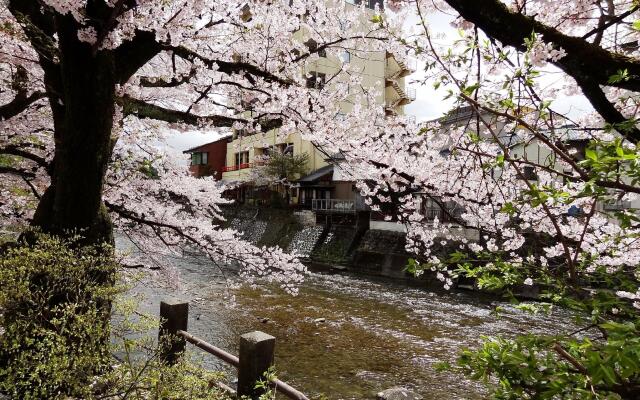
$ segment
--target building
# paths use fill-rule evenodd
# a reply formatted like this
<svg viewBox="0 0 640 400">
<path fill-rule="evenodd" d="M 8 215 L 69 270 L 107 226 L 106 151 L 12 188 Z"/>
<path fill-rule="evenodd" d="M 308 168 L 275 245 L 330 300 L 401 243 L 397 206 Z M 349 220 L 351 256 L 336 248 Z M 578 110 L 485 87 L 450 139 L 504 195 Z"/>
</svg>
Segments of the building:
<svg viewBox="0 0 640 400">
<path fill-rule="evenodd" d="M 264 134 L 248 135 L 243 132 L 235 132 L 232 140 L 228 142 L 222 180 L 242 183 L 250 187 L 255 176 L 254 169 L 260 166 L 262 157 L 274 150 L 288 152 L 293 155 L 308 154 L 307 175 L 298 177 L 297 187 L 292 188 L 291 199 L 297 206 L 314 208 L 314 199 L 323 200 L 315 205 L 346 204 L 337 200 L 357 201 L 353 182 L 344 177 L 333 176 L 340 172 L 332 166 L 333 159 L 311 142 L 302 139 L 299 134 L 292 134 L 287 137 L 281 137 L 277 128 Z M 334 56 L 319 52 L 319 58 L 308 62 L 304 69 L 308 76 L 307 86 L 311 88 L 322 88 L 326 78 L 334 75 L 346 63 L 351 64 L 351 70 L 360 73 L 363 87 L 383 89 L 376 100 L 377 105 L 384 108 L 386 115 L 404 115 L 404 106 L 415 99 L 415 90 L 405 87 L 405 77 L 415 71 L 415 62 L 407 62 L 397 61 L 392 54 L 383 51 L 351 53 L 345 50 L 341 55 Z M 367 0 L 365 6 L 371 9 L 384 6 L 380 0 Z M 304 32 L 297 32 L 301 40 L 311 49 L 318 45 L 312 40 L 305 41 Z M 252 190 L 238 191 L 238 200 L 245 200 L 247 193 L 256 193 Z M 352 105 L 340 104 L 346 114 Z M 352 0 L 346 2 L 355 5 L 361 4 L 361 0 Z"/>
<path fill-rule="evenodd" d="M 184 151 L 183 153 L 192 155 L 189 169 L 192 174 L 197 177 L 208 176 L 212 176 L 217 180 L 222 180 L 223 170 L 224 172 L 227 149 L 227 146 L 233 136 L 228 135 L 215 141 L 204 144 Z"/>
<path fill-rule="evenodd" d="M 517 127 L 515 131 L 512 124 L 507 124 L 504 117 L 482 111 L 479 116 L 490 125 L 498 140 L 504 145 L 510 149 L 510 156 L 517 159 L 530 161 L 531 165 L 521 165 L 522 178 L 536 185 L 539 179 L 537 175 L 535 165 L 542 165 L 570 175 L 573 173 L 572 169 L 563 169 L 562 162 L 554 152 L 538 138 L 531 138 L 525 141 L 517 135 Z M 547 130 L 539 132 L 546 136 L 548 140 L 561 142 L 563 147 L 569 151 L 577 161 L 584 160 L 590 139 L 571 122 L 556 114 L 554 118 L 558 124 L 553 131 Z M 443 134 L 447 134 L 447 129 L 451 127 L 472 126 L 475 131 L 476 120 L 478 115 L 472 106 L 464 106 L 452 110 L 440 119 L 443 130 Z M 441 221 L 447 220 L 448 215 L 457 215 L 463 211 L 451 203 L 447 205 L 450 209 L 446 212 L 438 205 L 425 197 L 422 203 L 424 214 L 431 218 L 438 216 Z M 627 210 L 640 210 L 640 200 L 630 201 L 624 201 L 619 199 L 611 202 L 598 202 L 596 206 L 597 211 L 609 212 Z M 572 205 L 566 209 L 566 216 L 578 216 L 582 215 L 582 210 Z M 490 134 L 482 122 L 478 133 L 483 137 L 490 137 Z M 526 113 L 536 113 L 536 110 L 522 110 Z"/>
<path fill-rule="evenodd" d="M 330 155 L 295 133 L 282 138 L 277 128 L 263 134 L 248 134 L 242 131 L 235 131 L 232 136 L 184 151 L 192 155 L 191 171 L 196 177 L 215 173 L 215 178 L 223 181 L 238 183 L 228 195 L 239 201 L 254 204 L 264 204 L 272 200 L 274 191 L 286 191 L 287 202 L 294 207 L 312 210 L 319 221 L 329 217 L 351 221 L 360 218 L 369 219 L 369 210 L 356 188 L 353 178 L 345 174 L 340 165 L 343 159 L 340 155 Z M 350 52 L 345 50 L 341 54 L 335 55 L 318 52 L 319 58 L 308 61 L 304 68 L 307 75 L 307 88 L 323 88 L 326 78 L 332 76 L 349 62 L 351 71 L 360 74 L 362 87 L 366 89 L 376 89 L 379 94 L 375 100 L 376 106 L 383 108 L 387 116 L 404 115 L 404 106 L 415 100 L 415 90 L 405 86 L 405 78 L 416 70 L 415 60 L 399 61 L 390 53 L 382 51 L 356 51 Z M 256 178 L 264 161 L 264 157 L 274 150 L 294 155 L 308 154 L 306 173 L 296 177 L 288 187 L 278 186 L 261 186 Z M 319 44 L 305 37 L 305 32 L 299 31 L 294 34 L 311 50 Z M 364 0 L 366 9 L 383 8 L 382 0 Z M 351 104 L 339 104 L 345 113 L 350 112 Z M 345 0 L 349 4 L 359 6 L 363 0 Z M 247 7 L 242 18 L 251 18 L 250 11 Z"/>
<path fill-rule="evenodd" d="M 372 53 L 368 59 L 351 57 L 347 51 L 341 58 L 323 57 L 307 67 L 311 76 L 309 85 L 319 85 L 324 79 L 339 70 L 343 62 L 358 64 L 354 67 L 363 75 L 363 87 L 373 87 L 384 82 L 385 86 L 383 93 L 377 100 L 380 106 L 385 108 L 386 115 L 403 115 L 405 106 L 415 99 L 415 90 L 405 87 L 404 78 L 415 70 L 415 65 L 399 62 L 389 53 Z M 306 153 L 310 155 L 308 163 L 308 171 L 313 172 L 329 164 L 327 154 L 310 142 L 302 139 L 300 135 L 294 134 L 284 138 L 277 134 L 279 130 L 275 129 L 265 134 L 253 135 L 246 135 L 242 132 L 236 132 L 232 141 L 228 142 L 226 160 L 222 180 L 229 181 L 250 182 L 252 174 L 251 169 L 257 166 L 256 161 L 274 148 L 282 151 L 286 149 L 294 154 Z"/>
</svg>

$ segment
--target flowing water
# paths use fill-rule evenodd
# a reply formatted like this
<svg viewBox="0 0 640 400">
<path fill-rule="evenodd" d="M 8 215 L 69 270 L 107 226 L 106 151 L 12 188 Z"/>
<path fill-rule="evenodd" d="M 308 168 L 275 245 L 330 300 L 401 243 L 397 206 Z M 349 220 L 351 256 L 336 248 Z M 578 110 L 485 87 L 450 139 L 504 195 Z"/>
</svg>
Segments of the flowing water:
<svg viewBox="0 0 640 400">
<path fill-rule="evenodd" d="M 490 299 L 483 299 L 476 293 L 454 292 L 432 292 L 392 282 L 378 281 L 352 276 L 311 273 L 295 298 L 273 286 L 227 289 L 216 267 L 196 257 L 185 257 L 178 262 L 179 277 L 168 284 L 161 278 L 146 277 L 132 292 L 145 295 L 141 308 L 157 315 L 161 298 L 176 297 L 190 302 L 189 332 L 237 355 L 239 335 L 254 330 L 261 330 L 276 337 L 276 368 L 278 377 L 298 388 L 311 397 L 335 399 L 373 399 L 378 391 L 395 386 L 411 388 L 426 399 L 483 399 L 487 394 L 482 385 L 454 374 L 437 372 L 435 366 L 439 362 L 453 362 L 460 348 L 477 346 L 482 336 L 513 335 L 521 333 L 548 333 L 571 329 L 569 315 L 557 311 L 549 316 L 532 316 Z M 233 372 L 210 356 L 205 356 L 207 367 Z M 499 318 L 492 311 L 499 305 L 505 308 Z"/>
</svg>

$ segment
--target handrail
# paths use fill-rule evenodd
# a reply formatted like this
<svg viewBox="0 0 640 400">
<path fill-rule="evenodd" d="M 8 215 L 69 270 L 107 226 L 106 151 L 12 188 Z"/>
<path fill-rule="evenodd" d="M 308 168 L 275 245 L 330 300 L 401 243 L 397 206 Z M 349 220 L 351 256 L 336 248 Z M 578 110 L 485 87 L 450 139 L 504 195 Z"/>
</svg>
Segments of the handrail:
<svg viewBox="0 0 640 400">
<path fill-rule="evenodd" d="M 239 358 L 217 347 L 210 344 L 209 343 L 182 330 L 178 330 L 177 334 L 185 338 L 185 340 L 191 343 L 205 351 L 219 358 L 237 368 L 239 367 Z"/>
<path fill-rule="evenodd" d="M 354 200 L 340 199 L 312 199 L 312 210 L 317 211 L 322 211 L 342 213 L 356 213 L 356 205 Z"/>
<path fill-rule="evenodd" d="M 272 383 L 276 390 L 279 390 L 283 394 L 293 400 L 309 400 L 309 398 L 301 392 L 282 381 L 276 378 L 272 380 L 271 384 Z"/>
<path fill-rule="evenodd" d="M 238 369 L 240 365 L 239 358 L 207 342 L 202 339 L 192 335 L 184 330 L 178 330 L 176 335 L 183 337 L 186 341 L 191 343 L 197 347 L 233 366 Z M 271 386 L 284 395 L 293 400 L 310 400 L 306 395 L 284 382 L 276 378 L 270 381 Z"/>
</svg>

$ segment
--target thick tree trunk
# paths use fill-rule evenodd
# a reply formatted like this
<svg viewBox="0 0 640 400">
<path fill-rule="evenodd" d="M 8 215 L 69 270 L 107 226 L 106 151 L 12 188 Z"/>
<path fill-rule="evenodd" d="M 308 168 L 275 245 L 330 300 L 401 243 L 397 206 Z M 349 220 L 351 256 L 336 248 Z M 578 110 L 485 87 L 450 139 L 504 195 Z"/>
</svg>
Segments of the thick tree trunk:
<svg viewBox="0 0 640 400">
<path fill-rule="evenodd" d="M 35 213 L 33 224 L 46 232 L 65 235 L 77 233 L 86 238 L 86 243 L 112 242 L 113 238 L 110 220 L 102 200 L 102 194 L 105 174 L 111 154 L 113 117 L 115 108 L 115 87 L 116 83 L 114 57 L 110 51 L 92 51 L 91 45 L 78 41 L 75 24 L 70 17 L 58 17 L 56 21 L 59 36 L 61 93 L 56 104 L 52 104 L 55 123 L 55 152 L 53 164 L 51 185 L 45 193 Z"/>
</svg>

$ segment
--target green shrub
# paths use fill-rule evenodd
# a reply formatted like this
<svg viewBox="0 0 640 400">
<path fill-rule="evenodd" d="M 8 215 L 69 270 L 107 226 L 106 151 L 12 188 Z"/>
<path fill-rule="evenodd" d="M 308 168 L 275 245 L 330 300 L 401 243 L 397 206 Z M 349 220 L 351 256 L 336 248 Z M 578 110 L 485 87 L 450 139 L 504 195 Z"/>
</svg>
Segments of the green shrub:
<svg viewBox="0 0 640 400">
<path fill-rule="evenodd" d="M 109 338 L 109 306 L 114 294 L 113 279 L 115 268 L 110 248 L 104 247 L 77 247 L 73 239 L 68 241 L 39 235 L 35 246 L 24 246 L 11 248 L 0 258 L 0 325 L 5 330 L 0 339 L 0 390 L 16 398 L 27 399 L 38 399 L 68 396 L 85 397 L 89 394 L 92 377 L 104 370 L 109 360 L 108 342 Z"/>
<path fill-rule="evenodd" d="M 115 285 L 117 266 L 112 249 L 107 246 L 81 247 L 77 239 L 65 240 L 36 234 L 36 243 L 31 246 L 12 247 L 0 257 L 0 326 L 3 331 L 0 335 L 0 393 L 15 399 L 65 399 L 72 398 L 95 399 L 207 399 L 216 400 L 225 398 L 213 385 L 220 375 L 206 371 L 185 357 L 181 362 L 174 366 L 165 365 L 159 357 L 159 348 L 155 341 L 159 320 L 155 317 L 137 314 L 135 302 L 126 300 L 126 296 L 115 296 L 124 290 Z"/>
</svg>

